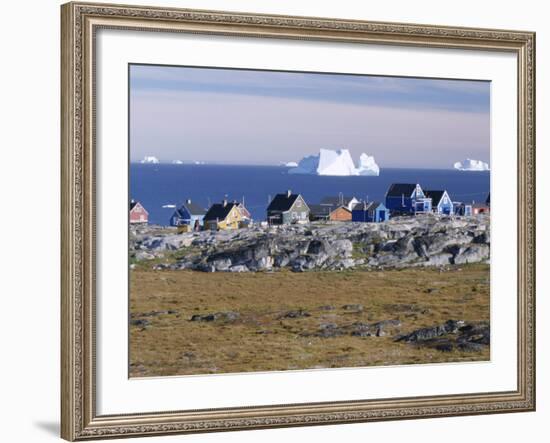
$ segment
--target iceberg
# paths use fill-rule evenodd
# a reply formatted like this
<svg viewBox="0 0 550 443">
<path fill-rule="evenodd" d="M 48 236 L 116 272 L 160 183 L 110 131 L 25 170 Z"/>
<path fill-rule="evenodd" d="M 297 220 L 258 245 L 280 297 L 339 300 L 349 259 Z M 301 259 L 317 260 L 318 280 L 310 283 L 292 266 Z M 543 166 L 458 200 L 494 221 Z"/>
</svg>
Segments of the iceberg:
<svg viewBox="0 0 550 443">
<path fill-rule="evenodd" d="M 140 163 L 145 164 L 160 164 L 159 159 L 153 156 L 145 156 L 140 162 Z"/>
<path fill-rule="evenodd" d="M 347 149 L 334 150 L 324 149 L 320 149 L 319 154 L 304 157 L 297 165 L 288 171 L 289 174 L 307 174 L 333 176 L 379 175 L 379 168 L 372 157 L 365 154 L 361 154 L 358 169 L 355 165 L 350 153 Z"/>
<path fill-rule="evenodd" d="M 280 162 L 279 165 L 285 167 L 293 168 L 298 167 L 298 163 L 293 161 L 289 161 L 291 162 Z"/>
<path fill-rule="evenodd" d="M 161 206 L 163 207 L 161 208 L 168 208 L 173 209 L 171 208 L 176 208 L 176 205 L 174 204 L 166 204 Z"/>
<path fill-rule="evenodd" d="M 359 164 L 357 168 L 359 175 L 366 176 L 378 176 L 380 172 L 379 166 L 377 165 L 373 156 L 370 156 L 364 153 L 362 153 L 359 158 Z"/>
<path fill-rule="evenodd" d="M 172 164 L 176 164 L 180 165 L 183 164 L 183 161 L 179 160 L 174 160 L 173 159 Z"/>
<path fill-rule="evenodd" d="M 488 163 L 478 160 L 474 160 L 469 158 L 461 162 L 454 162 L 454 169 L 462 171 L 489 171 L 490 169 Z"/>
</svg>

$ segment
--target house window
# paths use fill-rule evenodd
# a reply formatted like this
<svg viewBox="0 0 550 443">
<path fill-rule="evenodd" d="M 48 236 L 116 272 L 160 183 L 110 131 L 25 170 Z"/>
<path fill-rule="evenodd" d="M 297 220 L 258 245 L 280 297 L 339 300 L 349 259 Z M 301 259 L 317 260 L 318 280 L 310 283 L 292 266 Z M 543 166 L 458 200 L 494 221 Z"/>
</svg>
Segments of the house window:
<svg viewBox="0 0 550 443">
<path fill-rule="evenodd" d="M 297 215 L 298 216 L 297 212 L 292 212 L 292 219 L 297 219 Z"/>
</svg>

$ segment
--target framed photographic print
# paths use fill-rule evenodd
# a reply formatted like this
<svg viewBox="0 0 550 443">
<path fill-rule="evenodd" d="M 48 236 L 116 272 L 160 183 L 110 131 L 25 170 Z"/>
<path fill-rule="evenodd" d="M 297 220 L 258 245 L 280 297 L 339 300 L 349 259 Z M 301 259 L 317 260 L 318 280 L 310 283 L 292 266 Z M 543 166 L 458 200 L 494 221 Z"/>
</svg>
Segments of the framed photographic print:
<svg viewBox="0 0 550 443">
<path fill-rule="evenodd" d="M 97 4 L 67 3 L 62 12 L 62 438 L 73 440 L 527 411 L 535 409 L 535 102 L 535 34 L 528 32 Z"/>
</svg>

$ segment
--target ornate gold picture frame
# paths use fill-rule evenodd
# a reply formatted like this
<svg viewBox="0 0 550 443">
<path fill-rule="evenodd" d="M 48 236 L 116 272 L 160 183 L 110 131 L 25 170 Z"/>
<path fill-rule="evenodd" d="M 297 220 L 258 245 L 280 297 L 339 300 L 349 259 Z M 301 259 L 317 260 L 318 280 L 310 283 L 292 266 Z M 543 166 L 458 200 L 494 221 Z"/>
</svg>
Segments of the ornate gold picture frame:
<svg viewBox="0 0 550 443">
<path fill-rule="evenodd" d="M 446 27 L 441 26 L 370 22 L 335 19 L 260 15 L 255 14 L 84 3 L 74 2 L 61 7 L 62 34 L 61 47 L 62 102 L 61 129 L 62 151 L 62 227 L 62 288 L 61 433 L 63 438 L 71 441 L 113 437 L 122 437 L 298 426 L 529 411 L 535 410 L 535 34 L 531 32 Z M 485 392 L 448 395 L 271 405 L 136 413 L 130 410 L 118 415 L 97 415 L 96 364 L 96 214 L 96 93 L 97 81 L 95 68 L 96 34 L 99 29 L 197 34 L 327 42 L 453 49 L 467 49 L 514 54 L 517 58 L 517 155 L 518 161 L 517 242 L 517 389 L 503 392 Z"/>
</svg>

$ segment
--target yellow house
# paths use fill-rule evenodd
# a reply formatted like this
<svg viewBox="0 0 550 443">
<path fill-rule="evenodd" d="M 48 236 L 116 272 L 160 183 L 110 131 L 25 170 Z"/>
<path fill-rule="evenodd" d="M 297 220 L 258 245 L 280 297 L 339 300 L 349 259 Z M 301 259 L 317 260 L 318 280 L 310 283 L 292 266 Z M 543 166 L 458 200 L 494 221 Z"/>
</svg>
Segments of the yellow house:
<svg viewBox="0 0 550 443">
<path fill-rule="evenodd" d="M 205 229 L 210 230 L 238 229 L 243 221 L 243 214 L 239 207 L 239 203 L 229 203 L 225 200 L 221 203 L 216 203 L 211 206 L 204 217 L 204 225 Z"/>
</svg>

